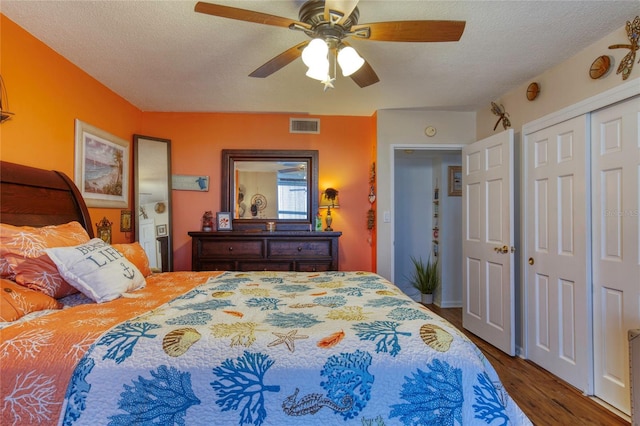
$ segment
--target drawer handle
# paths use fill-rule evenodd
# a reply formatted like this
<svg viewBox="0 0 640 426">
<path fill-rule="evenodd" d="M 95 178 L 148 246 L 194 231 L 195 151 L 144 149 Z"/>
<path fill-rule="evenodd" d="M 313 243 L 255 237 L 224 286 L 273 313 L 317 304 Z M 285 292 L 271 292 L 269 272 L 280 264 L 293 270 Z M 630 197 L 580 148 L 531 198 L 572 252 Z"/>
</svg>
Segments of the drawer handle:
<svg viewBox="0 0 640 426">
<path fill-rule="evenodd" d="M 228 250 L 231 251 L 233 251 L 233 247 L 231 246 L 229 246 Z"/>
<path fill-rule="evenodd" d="M 302 251 L 302 247 L 300 246 L 297 247 L 298 252 L 301 252 Z"/>
</svg>

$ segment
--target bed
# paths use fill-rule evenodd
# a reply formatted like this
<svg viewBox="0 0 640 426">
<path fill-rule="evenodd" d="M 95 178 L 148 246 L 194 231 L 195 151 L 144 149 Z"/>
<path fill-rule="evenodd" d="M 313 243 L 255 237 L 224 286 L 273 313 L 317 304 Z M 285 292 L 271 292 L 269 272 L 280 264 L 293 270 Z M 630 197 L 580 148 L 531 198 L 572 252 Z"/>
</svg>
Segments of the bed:
<svg viewBox="0 0 640 426">
<path fill-rule="evenodd" d="M 396 286 L 376 274 L 354 271 L 319 272 L 171 272 L 146 275 L 143 287 L 101 304 L 78 293 L 55 299 L 63 308 L 37 310 L 11 322 L 0 323 L 0 353 L 2 405 L 2 424 L 126 425 L 139 424 L 219 425 L 355 424 L 360 425 L 453 425 L 457 424 L 524 425 L 531 423 L 503 388 L 495 371 L 477 347 L 449 323 L 403 294 Z M 89 238 L 93 237 L 88 211 L 75 186 L 64 174 L 2 162 L 0 220 L 6 224 L 39 227 L 77 222 L 86 229 Z M 57 249 L 47 249 L 53 259 Z"/>
</svg>

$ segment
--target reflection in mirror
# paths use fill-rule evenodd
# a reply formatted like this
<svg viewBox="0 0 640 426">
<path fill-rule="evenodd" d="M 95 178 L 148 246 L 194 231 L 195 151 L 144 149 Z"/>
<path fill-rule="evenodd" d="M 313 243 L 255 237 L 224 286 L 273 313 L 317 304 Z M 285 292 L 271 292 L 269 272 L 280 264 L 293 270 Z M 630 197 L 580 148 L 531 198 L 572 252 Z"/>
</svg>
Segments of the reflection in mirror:
<svg viewBox="0 0 640 426">
<path fill-rule="evenodd" d="M 290 150 L 222 150 L 222 170 L 223 174 L 222 193 L 222 211 L 231 211 L 233 219 L 233 229 L 243 229 L 264 230 L 268 221 L 276 221 L 276 230 L 310 230 L 317 204 L 318 151 Z"/>
<path fill-rule="evenodd" d="M 235 203 L 234 218 L 239 219 L 285 219 L 302 220 L 306 219 L 308 211 L 307 169 L 308 165 L 303 161 L 235 161 L 234 166 L 234 171 L 237 178 L 235 190 Z"/>
<path fill-rule="evenodd" d="M 172 271 L 172 235 L 171 174 L 171 145 L 170 140 L 137 135 L 134 136 L 135 212 L 134 210 L 136 238 L 146 252 L 152 271 Z"/>
</svg>

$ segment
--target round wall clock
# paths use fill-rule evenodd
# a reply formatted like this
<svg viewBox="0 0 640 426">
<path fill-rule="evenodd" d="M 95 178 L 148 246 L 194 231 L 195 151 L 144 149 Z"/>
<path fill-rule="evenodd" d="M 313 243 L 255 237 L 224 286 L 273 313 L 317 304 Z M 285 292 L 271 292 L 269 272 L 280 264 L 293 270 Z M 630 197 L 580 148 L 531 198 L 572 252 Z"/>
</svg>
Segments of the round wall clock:
<svg viewBox="0 0 640 426">
<path fill-rule="evenodd" d="M 426 136 L 431 137 L 433 137 L 437 132 L 436 128 L 433 126 L 429 126 L 425 128 L 425 132 Z"/>
</svg>

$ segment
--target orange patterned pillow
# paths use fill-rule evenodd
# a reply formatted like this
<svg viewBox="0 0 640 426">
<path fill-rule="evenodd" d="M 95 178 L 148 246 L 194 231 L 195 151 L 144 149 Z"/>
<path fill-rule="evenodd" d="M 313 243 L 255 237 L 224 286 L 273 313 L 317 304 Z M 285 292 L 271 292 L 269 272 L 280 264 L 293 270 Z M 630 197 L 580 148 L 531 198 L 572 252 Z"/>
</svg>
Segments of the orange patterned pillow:
<svg viewBox="0 0 640 426">
<path fill-rule="evenodd" d="M 66 224 L 49 226 L 40 228 L 24 226 L 20 227 L 0 223 L 0 256 L 8 261 L 11 270 L 15 275 L 15 282 L 55 298 L 59 298 L 77 292 L 77 290 L 68 284 L 60 275 L 56 266 L 45 252 L 46 248 L 75 246 L 89 241 L 89 237 L 85 229 L 77 222 L 71 222 Z"/>
<path fill-rule="evenodd" d="M 63 305 L 53 298 L 39 292 L 28 289 L 12 281 L 4 279 L 0 279 L 0 321 L 4 321 L 8 322 L 17 320 L 28 313 L 48 309 L 61 309 Z"/>
<path fill-rule="evenodd" d="M 138 268 L 144 277 L 150 276 L 152 272 L 149 265 L 149 261 L 146 253 L 143 248 L 137 241 L 133 243 L 125 244 L 112 244 L 113 247 L 121 253 L 132 263 Z"/>
</svg>

